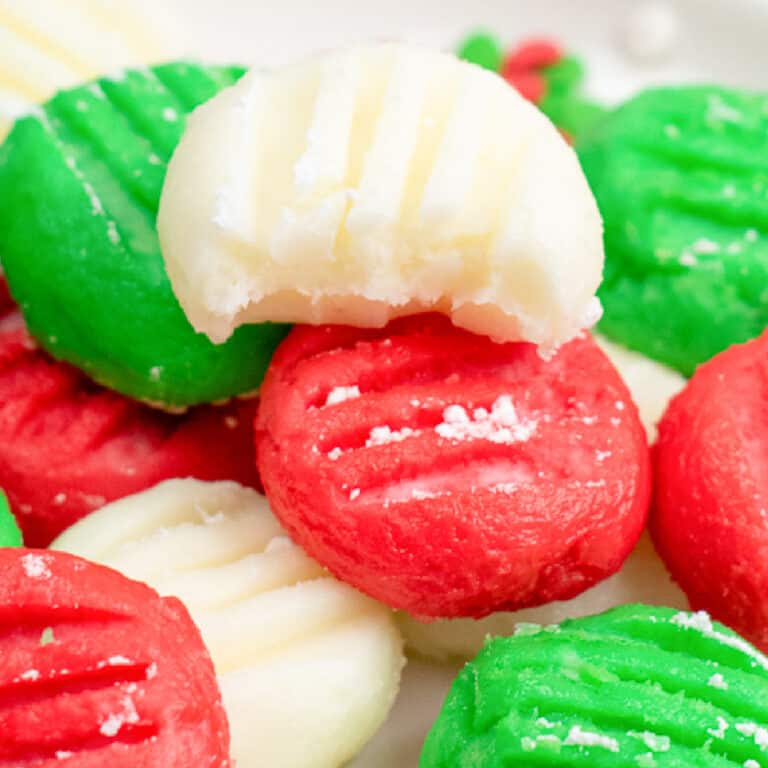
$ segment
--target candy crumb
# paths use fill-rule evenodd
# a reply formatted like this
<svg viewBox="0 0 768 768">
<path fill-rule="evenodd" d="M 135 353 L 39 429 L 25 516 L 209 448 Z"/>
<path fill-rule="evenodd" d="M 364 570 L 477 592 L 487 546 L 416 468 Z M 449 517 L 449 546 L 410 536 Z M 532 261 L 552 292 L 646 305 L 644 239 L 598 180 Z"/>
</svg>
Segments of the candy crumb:
<svg viewBox="0 0 768 768">
<path fill-rule="evenodd" d="M 127 696 L 122 699 L 123 710 L 120 713 L 110 714 L 107 718 L 101 725 L 99 730 L 101 734 L 107 737 L 113 737 L 117 735 L 124 725 L 137 723 L 140 719 L 132 699 Z"/>
<path fill-rule="evenodd" d="M 722 690 L 728 690 L 728 685 L 724 678 L 722 674 L 716 673 L 711 676 L 708 681 L 708 686 Z"/>
<path fill-rule="evenodd" d="M 361 393 L 358 386 L 352 385 L 354 386 L 339 386 L 332 389 L 328 395 L 325 404 L 326 407 L 332 405 L 340 403 L 352 399 L 359 398 Z"/>
<path fill-rule="evenodd" d="M 707 730 L 708 733 L 715 738 L 724 739 L 729 726 L 728 722 L 722 717 L 718 715 L 717 720 L 717 727 L 708 729 Z"/>
<path fill-rule="evenodd" d="M 653 752 L 668 752 L 671 746 L 671 739 L 667 736 L 648 731 L 639 732 L 635 731 L 629 731 L 628 735 L 633 738 L 639 739 Z"/>
<path fill-rule="evenodd" d="M 446 439 L 458 441 L 473 439 L 484 439 L 496 444 L 510 444 L 527 441 L 536 432 L 537 424 L 534 420 L 520 420 L 510 395 L 500 395 L 493 404 L 490 413 L 484 408 L 477 408 L 471 414 L 461 405 L 449 405 L 443 412 L 443 421 L 435 427 L 436 434 Z"/>
<path fill-rule="evenodd" d="M 762 750 L 768 749 L 768 729 L 757 725 L 756 723 L 750 722 L 746 723 L 737 723 L 734 728 L 745 737 L 752 737 L 756 745 Z"/>
<path fill-rule="evenodd" d="M 570 730 L 564 744 L 570 746 L 600 747 L 615 753 L 619 753 L 619 743 L 615 738 L 594 732 L 583 730 L 580 725 L 575 725 Z"/>
<path fill-rule="evenodd" d="M 388 425 L 373 427 L 366 442 L 366 447 L 371 447 L 400 442 L 408 438 L 418 436 L 420 431 L 405 427 L 399 430 L 392 430 Z"/>
<path fill-rule="evenodd" d="M 28 554 L 20 559 L 27 577 L 34 579 L 46 579 L 50 578 L 52 574 L 46 563 L 45 557 L 41 555 L 32 554 Z"/>
</svg>

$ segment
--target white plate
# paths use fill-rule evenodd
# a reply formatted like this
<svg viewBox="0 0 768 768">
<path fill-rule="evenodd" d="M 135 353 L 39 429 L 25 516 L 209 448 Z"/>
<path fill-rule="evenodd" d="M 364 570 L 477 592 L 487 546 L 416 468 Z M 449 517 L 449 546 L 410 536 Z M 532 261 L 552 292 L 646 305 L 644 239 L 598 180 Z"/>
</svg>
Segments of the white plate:
<svg viewBox="0 0 768 768">
<path fill-rule="evenodd" d="M 726 83 L 765 89 L 768 70 L 768 0 L 679 0 L 662 3 L 675 14 L 679 24 L 676 39 L 668 55 L 641 62 L 629 56 L 625 41 L 633 16 L 644 3 L 639 0 L 386 0 L 169 0 L 186 24 L 182 33 L 191 40 L 190 53 L 211 60 L 273 66 L 301 57 L 315 50 L 368 40 L 395 39 L 451 48 L 469 29 L 484 25 L 512 42 L 533 34 L 549 34 L 586 59 L 590 66 L 589 89 L 595 96 L 617 101 L 645 84 L 694 80 Z M 421 745 L 457 669 L 410 662 L 405 674 L 401 694 L 388 723 L 350 768 L 416 768 Z"/>
</svg>

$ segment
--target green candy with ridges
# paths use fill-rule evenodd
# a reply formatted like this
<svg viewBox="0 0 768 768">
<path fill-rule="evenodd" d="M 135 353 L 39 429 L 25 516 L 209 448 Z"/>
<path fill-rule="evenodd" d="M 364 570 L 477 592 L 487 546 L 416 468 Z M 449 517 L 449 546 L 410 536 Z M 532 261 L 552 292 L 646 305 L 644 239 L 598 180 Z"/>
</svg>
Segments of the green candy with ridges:
<svg viewBox="0 0 768 768">
<path fill-rule="evenodd" d="M 599 328 L 607 337 L 689 375 L 702 363 L 724 349 L 759 335 L 768 322 L 768 95 L 715 86 L 691 86 L 646 90 L 595 124 L 577 145 L 580 159 L 604 217 L 606 256 L 604 281 L 599 293 L 605 311 Z"/>
<path fill-rule="evenodd" d="M 0 488 L 0 548 L 15 547 L 19 547 L 23 546 L 22 534 L 12 513 L 6 494 Z"/>
<path fill-rule="evenodd" d="M 36 112 L 18 121 L 0 151 L 0 257 L 13 295 L 21 307 L 31 333 L 52 356 L 75 365 L 99 383 L 134 398 L 172 409 L 221 400 L 257 389 L 275 347 L 287 331 L 285 326 L 267 324 L 243 327 L 225 344 L 215 345 L 192 328 L 173 293 L 164 268 L 155 222 L 167 164 L 183 133 L 187 113 L 239 79 L 244 70 L 237 67 L 212 67 L 180 62 L 125 73 L 57 94 Z"/>
<path fill-rule="evenodd" d="M 492 639 L 456 679 L 423 748 L 419 768 L 536 768 L 540 766 L 578 768 L 728 768 L 764 765 L 768 733 L 768 659 L 739 636 L 705 615 L 631 604 L 602 614 L 547 627 L 525 626 L 513 637 Z"/>
</svg>

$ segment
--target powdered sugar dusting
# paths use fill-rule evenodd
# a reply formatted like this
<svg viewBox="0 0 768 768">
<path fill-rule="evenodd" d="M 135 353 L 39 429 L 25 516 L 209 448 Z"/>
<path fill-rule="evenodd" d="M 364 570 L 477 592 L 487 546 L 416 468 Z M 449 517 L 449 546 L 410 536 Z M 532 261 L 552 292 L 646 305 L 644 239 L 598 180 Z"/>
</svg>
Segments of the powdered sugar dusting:
<svg viewBox="0 0 768 768">
<path fill-rule="evenodd" d="M 679 612 L 672 617 L 671 623 L 684 628 L 700 632 L 703 636 L 715 640 L 725 646 L 733 648 L 750 657 L 752 661 L 768 671 L 768 659 L 739 636 L 731 636 L 716 630 L 708 614 L 702 610 L 695 613 Z"/>
<path fill-rule="evenodd" d="M 717 727 L 707 729 L 707 733 L 715 738 L 720 739 L 724 739 L 729 726 L 728 722 L 721 716 L 717 716 Z"/>
<path fill-rule="evenodd" d="M 728 685 L 724 678 L 722 674 L 716 673 L 711 676 L 708 681 L 708 686 L 718 689 L 723 690 L 728 690 Z"/>
<path fill-rule="evenodd" d="M 36 554 L 27 554 L 21 558 L 22 565 L 27 576 L 33 579 L 47 579 L 51 577 L 51 572 L 47 564 L 45 556 Z"/>
<path fill-rule="evenodd" d="M 593 747 L 598 747 L 603 748 L 615 753 L 619 753 L 619 743 L 615 738 L 594 732 L 583 730 L 580 725 L 575 725 L 570 730 L 564 744 L 569 745 Z"/>
<path fill-rule="evenodd" d="M 121 700 L 122 708 L 120 712 L 111 714 L 102 723 L 99 730 L 101 734 L 107 737 L 115 737 L 125 724 L 134 724 L 139 722 L 139 716 L 137 712 L 132 698 L 126 696 Z"/>
<path fill-rule="evenodd" d="M 735 725 L 735 729 L 744 736 L 753 738 L 755 744 L 763 751 L 768 747 L 768 729 L 757 725 L 756 723 L 750 722 L 746 723 L 738 723 Z"/>
<path fill-rule="evenodd" d="M 449 405 L 443 412 L 443 421 L 435 427 L 436 433 L 443 438 L 456 441 L 481 439 L 500 444 L 511 444 L 528 440 L 536 432 L 537 421 L 520 419 L 510 396 L 501 394 L 493 404 L 490 413 L 484 408 L 475 409 L 471 414 L 461 405 Z"/>
<path fill-rule="evenodd" d="M 352 385 L 354 386 L 342 386 L 336 387 L 330 391 L 325 402 L 325 406 L 328 406 L 344 402 L 351 399 L 359 398 L 361 393 L 358 386 Z"/>
<path fill-rule="evenodd" d="M 400 442 L 408 438 L 420 435 L 420 431 L 408 427 L 404 427 L 399 430 L 393 430 L 388 426 L 377 426 L 372 429 L 368 438 L 365 444 L 367 448 L 382 445 Z"/>
</svg>

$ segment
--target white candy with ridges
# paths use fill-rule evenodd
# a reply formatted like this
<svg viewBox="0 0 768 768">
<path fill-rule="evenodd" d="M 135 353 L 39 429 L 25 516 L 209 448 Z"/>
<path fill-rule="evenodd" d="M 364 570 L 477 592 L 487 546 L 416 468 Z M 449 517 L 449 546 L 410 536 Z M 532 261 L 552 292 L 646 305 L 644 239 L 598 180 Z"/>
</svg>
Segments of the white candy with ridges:
<svg viewBox="0 0 768 768">
<path fill-rule="evenodd" d="M 161 203 L 159 229 L 167 267 L 174 289 L 192 324 L 216 341 L 224 341 L 239 324 L 268 320 L 313 323 L 335 322 L 368 327 L 382 326 L 392 317 L 433 309 L 450 315 L 456 324 L 502 341 L 525 339 L 552 349 L 595 321 L 601 312 L 595 295 L 603 265 L 601 222 L 597 208 L 573 151 L 543 115 L 494 74 L 441 53 L 392 44 L 335 52 L 274 73 L 254 72 L 197 111 L 171 163 Z"/>
<path fill-rule="evenodd" d="M 207 483 L 191 479 L 166 481 L 152 489 L 114 503 L 78 522 L 51 545 L 55 547 L 115 568 L 130 577 L 147 582 L 164 595 L 179 596 L 198 625 L 213 659 L 230 725 L 233 758 L 239 768 L 338 768 L 356 754 L 384 721 L 397 692 L 403 660 L 400 640 L 389 610 L 334 579 L 289 540 L 273 516 L 263 496 L 231 482 Z"/>
<path fill-rule="evenodd" d="M 423 623 L 406 614 L 401 614 L 399 620 L 409 648 L 421 656 L 436 660 L 471 658 L 479 652 L 488 636 L 511 636 L 519 624 L 557 624 L 566 619 L 595 614 L 623 604 L 642 603 L 687 609 L 689 604 L 684 594 L 673 581 L 655 550 L 648 534 L 644 533 L 637 545 L 618 573 L 594 586 L 571 600 L 551 602 L 545 605 L 515 612 L 499 612 L 479 620 L 462 618 Z"/>
<path fill-rule="evenodd" d="M 148 0 L 113 1 L 104 0 L 0 0 L 0 140 L 15 119 L 50 97 L 57 91 L 106 74 L 114 74 L 126 67 L 169 60 L 185 49 L 179 26 L 167 18 L 162 4 Z"/>
</svg>

